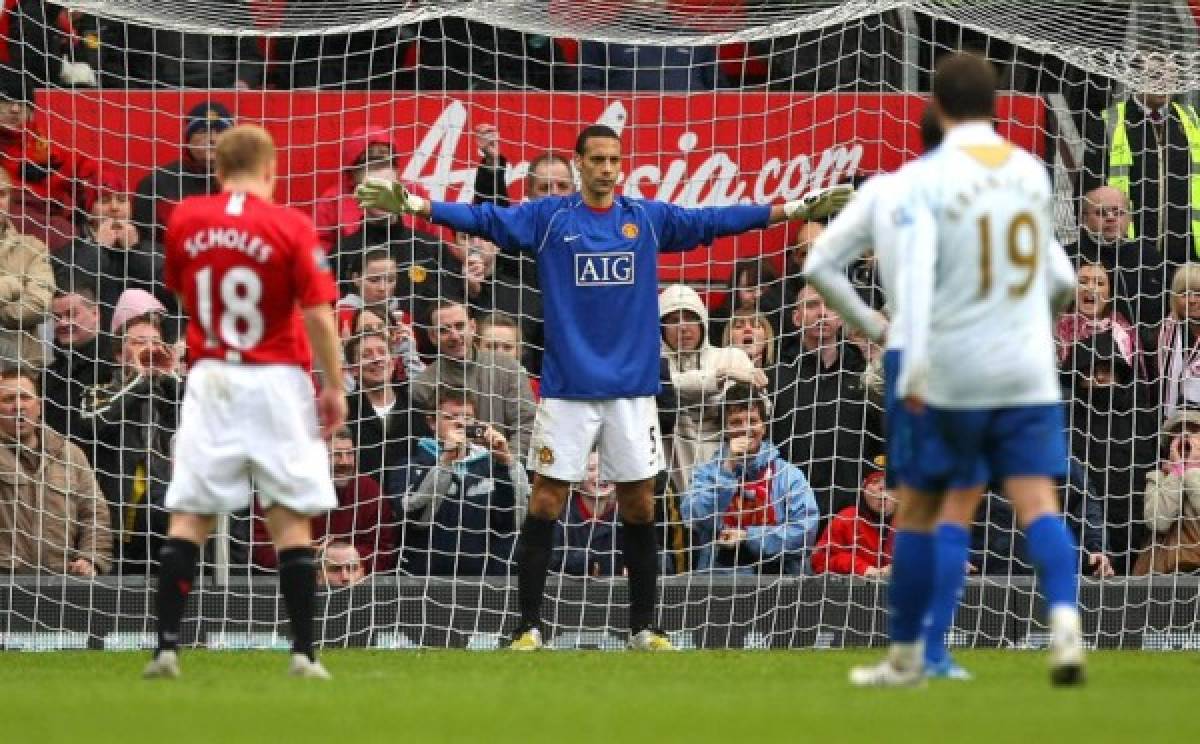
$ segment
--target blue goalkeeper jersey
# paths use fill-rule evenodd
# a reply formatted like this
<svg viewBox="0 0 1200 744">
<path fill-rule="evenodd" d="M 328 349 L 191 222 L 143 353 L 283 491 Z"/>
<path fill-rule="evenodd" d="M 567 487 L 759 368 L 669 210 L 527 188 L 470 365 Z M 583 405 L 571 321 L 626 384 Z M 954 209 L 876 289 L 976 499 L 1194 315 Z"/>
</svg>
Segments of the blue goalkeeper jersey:
<svg viewBox="0 0 1200 744">
<path fill-rule="evenodd" d="M 535 257 L 543 300 L 545 346 L 540 391 L 545 398 L 606 399 L 656 395 L 660 389 L 660 322 L 658 310 L 657 253 L 665 251 L 684 251 L 710 243 L 716 238 L 767 226 L 770 206 L 736 206 L 689 209 L 658 201 L 618 197 L 608 210 L 590 209 L 578 195 L 547 197 L 512 207 L 433 202 L 432 221 L 491 240 L 504 251 L 528 251 Z"/>
</svg>

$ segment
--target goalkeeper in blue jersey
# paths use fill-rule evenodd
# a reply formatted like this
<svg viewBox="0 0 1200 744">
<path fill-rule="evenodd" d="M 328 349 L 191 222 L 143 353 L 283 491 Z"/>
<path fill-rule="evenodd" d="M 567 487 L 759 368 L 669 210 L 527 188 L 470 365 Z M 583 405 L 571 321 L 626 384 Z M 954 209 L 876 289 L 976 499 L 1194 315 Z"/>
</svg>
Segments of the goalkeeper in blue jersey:
<svg viewBox="0 0 1200 744">
<path fill-rule="evenodd" d="M 658 559 L 654 531 L 654 476 L 664 467 L 655 400 L 660 385 L 657 253 L 687 251 L 714 240 L 790 220 L 822 218 L 839 210 L 853 194 L 851 186 L 835 186 L 777 206 L 735 206 L 689 209 L 666 203 L 617 195 L 622 165 L 621 138 L 608 126 L 591 125 L 578 135 L 574 158 L 582 189 L 577 194 L 546 197 L 510 208 L 429 201 L 409 193 L 402 184 L 368 180 L 355 192 L 363 207 L 424 216 L 441 225 L 489 239 L 503 250 L 530 252 L 536 260 L 543 299 L 545 344 L 541 391 L 529 455 L 529 468 L 535 472 L 533 491 L 517 547 L 518 589 L 521 618 L 510 648 L 530 651 L 543 646 L 540 614 L 555 525 L 573 483 L 585 478 L 589 452 L 599 447 L 601 480 L 614 482 L 624 531 L 624 555 L 629 579 L 631 647 L 643 650 L 672 650 L 664 631 L 654 627 Z"/>
</svg>

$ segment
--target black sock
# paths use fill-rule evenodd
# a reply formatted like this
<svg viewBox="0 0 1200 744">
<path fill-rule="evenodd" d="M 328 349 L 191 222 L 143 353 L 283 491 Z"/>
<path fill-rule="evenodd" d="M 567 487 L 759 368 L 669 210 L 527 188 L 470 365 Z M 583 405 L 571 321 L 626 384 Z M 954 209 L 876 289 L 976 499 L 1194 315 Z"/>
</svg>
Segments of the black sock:
<svg viewBox="0 0 1200 744">
<path fill-rule="evenodd" d="M 168 538 L 159 552 L 160 564 L 156 602 L 157 618 L 157 651 L 177 650 L 179 645 L 181 623 L 188 596 L 196 575 L 199 552 L 199 546 L 187 540 L 176 538 Z"/>
<path fill-rule="evenodd" d="M 635 634 L 652 626 L 655 614 L 658 568 L 657 546 L 655 540 L 655 527 L 654 523 L 634 524 L 623 522 L 624 560 L 628 575 L 630 605 L 629 616 L 631 632 Z"/>
<path fill-rule="evenodd" d="M 316 588 L 316 569 L 313 549 L 306 547 L 297 547 L 279 551 L 279 582 L 290 622 L 292 633 L 292 652 L 306 655 L 311 660 L 316 660 L 313 649 L 315 592 Z"/>
<path fill-rule="evenodd" d="M 522 627 L 529 626 L 537 627 L 540 623 L 542 602 L 547 573 L 553 547 L 553 532 L 556 520 L 547 520 L 536 517 L 531 514 L 526 516 L 519 537 L 516 554 L 518 577 L 518 594 Z"/>
</svg>

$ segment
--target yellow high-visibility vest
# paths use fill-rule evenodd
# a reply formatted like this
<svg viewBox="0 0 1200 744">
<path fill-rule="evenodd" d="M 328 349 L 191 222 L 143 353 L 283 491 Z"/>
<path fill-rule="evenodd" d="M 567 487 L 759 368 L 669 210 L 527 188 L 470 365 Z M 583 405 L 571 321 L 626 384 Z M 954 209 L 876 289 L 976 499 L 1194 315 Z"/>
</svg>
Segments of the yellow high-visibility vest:
<svg viewBox="0 0 1200 744">
<path fill-rule="evenodd" d="M 1133 163 L 1133 155 L 1129 142 L 1126 126 L 1126 114 L 1127 102 L 1123 101 L 1104 111 L 1102 115 L 1109 137 L 1110 147 L 1107 166 L 1108 173 L 1107 184 L 1119 190 L 1129 199 L 1131 192 L 1130 174 Z M 1191 107 L 1172 102 L 1173 107 L 1182 125 L 1188 145 L 1191 165 L 1189 184 L 1192 238 L 1194 251 L 1200 258 L 1200 125 L 1196 112 Z M 1131 218 L 1127 237 L 1133 240 L 1136 236 L 1134 222 Z"/>
</svg>

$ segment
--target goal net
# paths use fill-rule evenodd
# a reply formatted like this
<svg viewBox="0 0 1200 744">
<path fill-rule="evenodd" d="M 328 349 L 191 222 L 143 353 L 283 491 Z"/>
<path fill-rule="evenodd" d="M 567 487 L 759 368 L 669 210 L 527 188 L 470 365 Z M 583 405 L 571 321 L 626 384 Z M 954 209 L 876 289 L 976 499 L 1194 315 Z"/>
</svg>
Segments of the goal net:
<svg viewBox="0 0 1200 744">
<path fill-rule="evenodd" d="M 431 199 L 506 205 L 577 189 L 571 155 L 581 128 L 601 122 L 621 134 L 624 157 L 620 194 L 693 207 L 775 203 L 896 168 L 922 152 L 919 127 L 936 61 L 949 50 L 973 49 L 995 62 L 1003 86 L 995 121 L 1001 134 L 1044 159 L 1058 189 L 1057 231 L 1082 273 L 1079 301 L 1057 326 L 1071 447 L 1070 480 L 1060 489 L 1064 515 L 1078 543 L 1089 642 L 1133 648 L 1200 647 L 1194 572 L 1200 568 L 1199 404 L 1193 264 L 1200 251 L 1200 122 L 1191 103 L 1199 83 L 1195 3 L 701 0 L 307 2 L 300 0 L 45 3 L 8 1 L 0 66 L 0 149 L 7 178 L 7 224 L 0 236 L 0 357 L 33 367 L 35 380 L 0 380 L 0 648 L 138 648 L 152 644 L 152 597 L 181 402 L 188 378 L 178 303 L 163 284 L 163 228 L 181 198 L 214 191 L 211 141 L 235 121 L 264 125 L 279 147 L 277 200 L 312 215 L 336 276 L 351 420 L 329 445 L 339 508 L 313 521 L 322 570 L 317 629 L 325 645 L 496 648 L 516 623 L 515 546 L 531 493 L 526 469 L 548 325 L 535 261 L 423 220 L 363 213 L 350 194 L 366 176 L 396 180 Z M 661 555 L 657 621 L 681 647 L 837 647 L 883 641 L 893 501 L 885 492 L 880 350 L 852 332 L 805 287 L 798 270 L 822 225 L 796 223 L 730 238 L 658 261 L 664 384 L 657 423 L 667 465 L 656 481 L 655 528 Z M 612 485 L 593 479 L 574 485 L 557 525 L 543 613 L 552 647 L 623 648 L 628 619 L 622 529 Z M 222 517 L 188 607 L 184 641 L 216 649 L 282 645 L 287 628 L 275 581 L 277 560 L 257 509 Z M 950 637 L 952 645 L 1039 647 L 1046 637 L 1025 542 L 1004 496 L 989 493 L 972 529 L 971 577 Z M 768 404 L 758 465 L 730 474 L 721 368 L 759 366 Z M 879 308 L 884 300 L 869 257 L 850 269 L 853 282 Z M 630 281 L 619 261 L 590 262 L 581 281 Z"/>
</svg>

